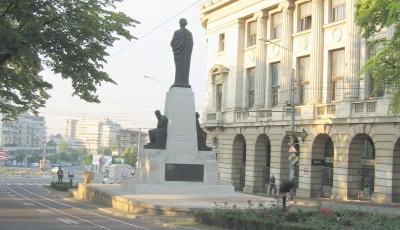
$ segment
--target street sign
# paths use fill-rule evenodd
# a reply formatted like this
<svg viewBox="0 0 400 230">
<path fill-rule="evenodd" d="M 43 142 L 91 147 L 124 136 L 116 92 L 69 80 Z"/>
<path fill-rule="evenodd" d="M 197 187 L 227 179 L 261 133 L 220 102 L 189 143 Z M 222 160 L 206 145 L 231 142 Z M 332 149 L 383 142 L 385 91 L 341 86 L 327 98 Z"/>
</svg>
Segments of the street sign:
<svg viewBox="0 0 400 230">
<path fill-rule="evenodd" d="M 298 153 L 298 152 L 294 145 L 290 145 L 289 150 L 288 152 L 291 153 Z"/>
<path fill-rule="evenodd" d="M 292 153 L 288 158 L 289 162 L 293 165 L 294 165 L 298 162 L 299 158 L 297 157 L 296 153 Z"/>
<path fill-rule="evenodd" d="M 93 154 L 92 157 L 92 165 L 100 165 L 100 160 L 101 156 L 96 154 Z"/>
<path fill-rule="evenodd" d="M 302 138 L 302 142 L 304 142 L 306 137 L 308 136 L 308 134 L 305 130 L 304 127 L 302 132 L 294 132 L 294 135 L 292 131 L 286 131 L 286 135 L 289 136 L 295 136 L 300 137 Z"/>
</svg>

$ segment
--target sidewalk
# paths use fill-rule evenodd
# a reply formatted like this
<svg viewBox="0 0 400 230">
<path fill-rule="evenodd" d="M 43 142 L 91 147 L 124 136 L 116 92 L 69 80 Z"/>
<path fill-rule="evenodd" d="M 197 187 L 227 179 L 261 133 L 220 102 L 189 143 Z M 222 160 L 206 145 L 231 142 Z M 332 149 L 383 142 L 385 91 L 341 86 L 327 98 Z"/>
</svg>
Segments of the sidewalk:
<svg viewBox="0 0 400 230">
<path fill-rule="evenodd" d="M 277 200 L 273 198 L 241 193 L 235 193 L 230 195 L 196 194 L 180 194 L 176 195 L 160 194 L 129 194 L 122 189 L 120 185 L 114 185 L 92 184 L 89 185 L 79 184 L 78 190 L 71 192 L 72 197 L 78 200 L 87 201 L 91 203 L 99 204 L 132 214 L 141 214 L 174 215 L 192 215 L 195 211 L 202 210 L 208 210 L 216 208 L 236 208 L 240 209 L 255 208 L 267 208 L 277 206 Z"/>
<path fill-rule="evenodd" d="M 238 192 L 232 195 L 183 194 L 177 195 L 160 194 L 156 195 L 152 194 L 128 194 L 122 189 L 120 185 L 112 185 L 96 184 L 84 185 L 80 184 L 77 190 L 71 192 L 72 197 L 78 200 L 81 200 L 100 205 L 130 214 L 141 214 L 175 216 L 183 216 L 192 215 L 194 211 L 203 210 L 208 210 L 216 208 L 229 208 L 246 209 L 250 207 L 254 209 L 276 207 L 281 203 L 280 200 L 261 194 L 247 194 Z M 400 204 L 392 204 L 386 205 L 373 203 L 362 201 L 341 201 L 326 199 L 296 199 L 287 203 L 291 210 L 303 209 L 305 211 L 310 210 L 314 210 L 318 207 L 336 209 L 348 209 L 374 213 L 400 216 Z"/>
</svg>

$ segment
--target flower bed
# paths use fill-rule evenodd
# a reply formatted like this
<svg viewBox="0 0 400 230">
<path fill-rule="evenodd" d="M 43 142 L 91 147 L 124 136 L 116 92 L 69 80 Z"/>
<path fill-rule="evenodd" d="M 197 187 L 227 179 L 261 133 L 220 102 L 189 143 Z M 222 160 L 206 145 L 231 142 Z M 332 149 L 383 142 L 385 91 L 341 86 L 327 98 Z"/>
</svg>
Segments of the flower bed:
<svg viewBox="0 0 400 230">
<path fill-rule="evenodd" d="M 394 229 L 400 229 L 400 218 L 397 217 L 381 215 L 349 210 L 327 210 L 327 209 L 305 212 L 301 210 L 294 212 L 283 212 L 277 208 L 259 210 L 253 209 L 249 210 L 221 209 L 216 209 L 213 211 L 203 211 L 196 213 L 195 219 L 198 223 L 223 227 L 228 229 L 243 230 L 270 230 L 274 229 L 291 230 L 318 230 L 322 229 L 327 230 L 352 229 Z"/>
</svg>

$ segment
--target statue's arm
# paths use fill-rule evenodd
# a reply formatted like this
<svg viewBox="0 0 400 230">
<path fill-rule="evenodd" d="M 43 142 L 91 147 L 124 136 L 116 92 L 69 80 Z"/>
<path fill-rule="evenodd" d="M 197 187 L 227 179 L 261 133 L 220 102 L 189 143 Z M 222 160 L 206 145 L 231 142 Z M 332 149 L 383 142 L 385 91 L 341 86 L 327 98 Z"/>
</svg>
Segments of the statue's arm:
<svg viewBox="0 0 400 230">
<path fill-rule="evenodd" d="M 168 119 L 166 116 L 164 120 L 163 118 L 163 128 L 165 128 L 166 129 L 168 125 Z"/>
<path fill-rule="evenodd" d="M 172 48 L 176 46 L 176 38 L 177 32 L 175 32 L 172 39 L 170 44 Z"/>
</svg>

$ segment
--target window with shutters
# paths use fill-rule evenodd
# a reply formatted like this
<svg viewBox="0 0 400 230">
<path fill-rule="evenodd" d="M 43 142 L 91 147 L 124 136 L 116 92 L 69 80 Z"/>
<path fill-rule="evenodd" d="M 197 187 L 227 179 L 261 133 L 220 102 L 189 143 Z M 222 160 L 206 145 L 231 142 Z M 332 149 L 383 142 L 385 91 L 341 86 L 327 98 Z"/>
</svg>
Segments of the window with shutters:
<svg viewBox="0 0 400 230">
<path fill-rule="evenodd" d="M 302 57 L 298 58 L 298 82 L 299 96 L 298 100 L 299 104 L 303 104 L 305 103 L 305 99 L 307 95 L 306 88 L 309 82 L 308 80 L 310 73 L 310 56 L 304 56 L 306 57 Z"/>
<path fill-rule="evenodd" d="M 223 33 L 219 35 L 219 44 L 218 51 L 220 52 L 224 52 L 225 50 L 225 34 Z"/>
<path fill-rule="evenodd" d="M 274 63 L 271 63 L 271 106 L 274 107 L 278 105 L 278 101 L 279 83 L 280 63 L 278 62 Z"/>
<path fill-rule="evenodd" d="M 257 31 L 256 25 L 256 21 L 250 21 L 252 22 L 248 22 L 247 27 L 247 46 L 252 46 L 256 45 Z"/>
<path fill-rule="evenodd" d="M 272 22 L 271 31 L 271 39 L 277 39 L 281 38 L 282 34 L 282 13 L 276 13 L 272 15 L 272 17 L 271 24 Z"/>
<path fill-rule="evenodd" d="M 223 84 L 217 84 L 216 87 L 216 111 L 219 112 L 221 111 L 222 107 L 223 90 Z"/>
<path fill-rule="evenodd" d="M 248 108 L 252 108 L 254 107 L 255 93 L 255 68 L 248 68 L 247 71 L 247 90 L 248 104 Z"/>
<path fill-rule="evenodd" d="M 299 8 L 299 16 L 300 14 L 299 23 L 299 31 L 302 31 L 311 29 L 312 18 L 311 11 L 311 2 L 306 2 L 308 3 L 301 4 Z"/>
<path fill-rule="evenodd" d="M 330 97 L 332 102 L 337 100 L 337 84 L 338 80 L 343 80 L 344 76 L 345 68 L 345 50 L 343 49 L 338 49 L 340 50 L 336 50 L 330 51 L 330 71 L 331 69 L 330 80 L 331 84 Z"/>
<path fill-rule="evenodd" d="M 331 0 L 331 22 L 335 22 L 340 21 L 345 19 L 345 14 L 346 8 L 345 10 L 346 2 L 345 0 Z"/>
</svg>

